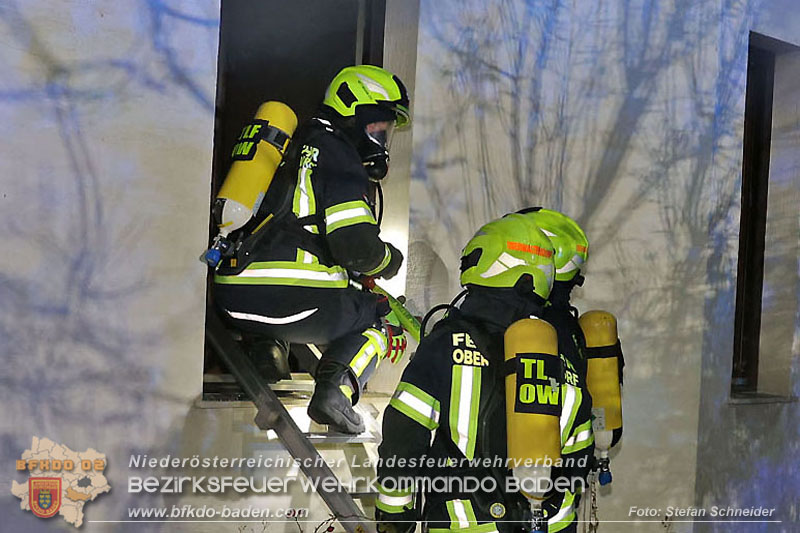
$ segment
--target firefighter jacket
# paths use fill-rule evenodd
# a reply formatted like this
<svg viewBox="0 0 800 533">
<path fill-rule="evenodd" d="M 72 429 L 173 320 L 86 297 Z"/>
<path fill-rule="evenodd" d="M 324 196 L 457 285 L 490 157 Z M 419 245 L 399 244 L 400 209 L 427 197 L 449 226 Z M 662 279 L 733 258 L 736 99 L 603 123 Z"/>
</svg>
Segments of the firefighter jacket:
<svg viewBox="0 0 800 533">
<path fill-rule="evenodd" d="M 255 285 L 289 285 L 320 288 L 347 288 L 349 281 L 348 270 L 379 277 L 399 268 L 402 256 L 393 246 L 381 240 L 369 194 L 369 180 L 355 146 L 326 119 L 317 117 L 299 129 L 278 172 L 288 174 L 286 191 L 276 191 L 271 187 L 267 195 L 282 194 L 285 198 L 287 212 L 267 227 L 268 236 L 259 240 L 245 261 L 239 258 L 239 264 L 224 263 L 215 276 L 215 283 Z"/>
<path fill-rule="evenodd" d="M 422 341 L 413 359 L 407 367 L 384 415 L 382 444 L 379 449 L 381 461 L 378 469 L 379 487 L 376 516 L 378 521 L 410 521 L 421 517 L 430 531 L 457 531 L 467 533 L 484 533 L 496 531 L 522 531 L 530 517 L 530 504 L 519 491 L 509 489 L 510 470 L 506 461 L 506 429 L 503 334 L 509 325 L 521 318 L 541 313 L 520 303 L 521 297 L 511 289 L 472 289 L 460 309 L 452 309 Z M 565 458 L 592 447 L 591 432 L 583 433 L 590 425 L 590 405 L 582 401 L 582 390 L 568 382 L 569 365 L 564 364 L 559 386 L 563 406 L 560 418 L 562 453 Z M 553 518 L 550 531 L 559 531 L 576 520 L 571 495 L 565 495 L 547 515 Z M 488 481 L 477 490 L 455 484 L 439 487 L 426 481 L 431 478 L 469 478 Z"/>
</svg>

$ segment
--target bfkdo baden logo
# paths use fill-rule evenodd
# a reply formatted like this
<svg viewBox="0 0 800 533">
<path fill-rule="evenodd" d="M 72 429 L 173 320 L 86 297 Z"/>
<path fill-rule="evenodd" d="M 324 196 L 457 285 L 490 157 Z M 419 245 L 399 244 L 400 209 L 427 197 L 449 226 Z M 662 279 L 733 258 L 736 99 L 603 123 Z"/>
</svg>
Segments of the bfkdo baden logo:
<svg viewBox="0 0 800 533">
<path fill-rule="evenodd" d="M 28 488 L 30 509 L 36 517 L 45 518 L 49 518 L 55 515 L 59 510 L 61 506 L 61 490 L 62 482 L 61 478 L 30 477 L 28 481 Z"/>
<path fill-rule="evenodd" d="M 104 473 L 106 465 L 106 456 L 91 448 L 83 452 L 76 452 L 49 439 L 33 437 L 31 448 L 24 451 L 16 464 L 16 472 L 26 472 L 29 476 L 26 482 L 22 483 L 12 481 L 11 493 L 20 499 L 20 508 L 25 511 L 30 511 L 37 517 L 45 519 L 60 515 L 68 522 L 79 528 L 84 520 L 84 508 L 87 502 L 93 501 L 100 495 L 111 490 Z"/>
</svg>

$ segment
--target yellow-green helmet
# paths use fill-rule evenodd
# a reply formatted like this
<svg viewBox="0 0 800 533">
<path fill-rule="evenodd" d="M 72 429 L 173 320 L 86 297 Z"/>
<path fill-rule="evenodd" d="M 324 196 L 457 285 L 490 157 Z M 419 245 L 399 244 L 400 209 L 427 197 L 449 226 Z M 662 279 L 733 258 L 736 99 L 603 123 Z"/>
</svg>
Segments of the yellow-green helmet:
<svg viewBox="0 0 800 533">
<path fill-rule="evenodd" d="M 406 88 L 400 79 L 390 72 L 380 67 L 369 65 L 359 65 L 344 68 L 336 75 L 328 87 L 322 104 L 331 108 L 339 115 L 343 117 L 355 117 L 357 113 L 373 111 L 384 112 L 390 112 L 386 120 L 395 120 L 397 129 L 410 124 L 409 105 L 409 100 Z"/>
<path fill-rule="evenodd" d="M 573 219 L 562 213 L 548 209 L 536 207 L 521 210 L 520 213 L 529 218 L 548 236 L 555 250 L 555 281 L 570 281 L 577 275 L 588 257 L 588 240 L 583 230 Z"/>
<path fill-rule="evenodd" d="M 554 278 L 554 248 L 547 236 L 526 216 L 514 213 L 488 223 L 481 227 L 462 251 L 461 274 L 460 281 L 462 286 L 473 285 L 496 288 L 513 288 L 523 275 L 531 275 L 533 282 L 533 292 L 546 300 L 552 289 Z"/>
</svg>

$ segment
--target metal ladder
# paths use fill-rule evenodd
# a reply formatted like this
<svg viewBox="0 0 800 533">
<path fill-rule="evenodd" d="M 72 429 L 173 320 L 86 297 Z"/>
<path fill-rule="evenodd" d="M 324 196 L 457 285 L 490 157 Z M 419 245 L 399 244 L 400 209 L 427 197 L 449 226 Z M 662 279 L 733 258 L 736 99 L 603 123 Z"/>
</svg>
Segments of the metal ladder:
<svg viewBox="0 0 800 533">
<path fill-rule="evenodd" d="M 317 481 L 318 493 L 332 513 L 348 533 L 376 533 L 375 523 L 363 515 L 351 495 L 346 492 L 333 472 L 321 458 L 318 451 L 300 429 L 273 390 L 259 376 L 257 369 L 235 341 L 224 325 L 216 310 L 210 306 L 207 310 L 206 336 L 211 345 L 255 405 L 257 412 L 255 419 L 256 426 L 264 431 L 273 430 L 292 457 L 301 460 L 301 471 L 312 482 Z M 332 479 L 336 482 L 322 483 L 326 479 Z"/>
</svg>

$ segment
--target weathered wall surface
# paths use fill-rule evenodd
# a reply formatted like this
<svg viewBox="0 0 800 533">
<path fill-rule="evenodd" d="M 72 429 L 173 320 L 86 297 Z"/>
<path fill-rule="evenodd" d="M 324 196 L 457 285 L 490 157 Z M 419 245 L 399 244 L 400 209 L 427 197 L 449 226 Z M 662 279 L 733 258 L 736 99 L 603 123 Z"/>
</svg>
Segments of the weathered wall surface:
<svg viewBox="0 0 800 533">
<path fill-rule="evenodd" d="M 92 447 L 110 457 L 106 473 L 113 491 L 87 507 L 87 520 L 120 519 L 128 503 L 149 501 L 126 494 L 127 464 L 122 464 L 132 452 L 167 453 L 176 451 L 189 403 L 199 394 L 201 385 L 206 269 L 197 261 L 207 238 L 219 13 L 219 1 L 65 2 L 0 1 L 0 174 L 2 182 L 0 205 L 5 251 L 0 258 L 0 349 L 3 359 L 0 395 L 4 414 L 0 422 L 0 491 L 3 531 L 38 531 L 66 526 L 60 518 L 44 521 L 19 510 L 20 501 L 9 494 L 12 479 L 25 480 L 11 466 L 35 436 L 48 437 L 79 452 Z M 89 523 L 86 530 L 103 527 Z"/>
<path fill-rule="evenodd" d="M 795 407 L 749 407 L 751 415 L 726 407 L 730 384 L 740 196 L 743 117 L 748 35 L 751 28 L 791 42 L 800 26 L 784 14 L 792 11 L 784 1 L 614 1 L 580 2 L 555 0 L 551 2 L 422 2 L 418 60 L 414 164 L 412 177 L 411 262 L 408 291 L 413 303 L 423 308 L 450 298 L 458 291 L 457 267 L 460 249 L 482 223 L 530 204 L 561 209 L 581 222 L 591 241 L 586 284 L 577 294 L 580 309 L 605 308 L 618 315 L 626 364 L 624 441 L 612 464 L 616 480 L 610 493 L 600 495 L 600 517 L 604 520 L 628 520 L 630 506 L 655 508 L 657 523 L 671 506 L 758 504 L 777 507 L 783 519 L 796 518 L 796 449 Z M 662 531 L 664 526 L 654 523 L 635 525 L 637 531 Z M 762 483 L 752 503 L 743 491 L 753 483 Z M 692 525 L 675 522 L 672 531 L 688 531 Z M 796 312 L 796 297 L 788 296 L 788 313 Z M 600 528 L 611 531 L 625 526 L 607 523 Z"/>
<path fill-rule="evenodd" d="M 700 524 L 694 527 L 697 532 L 797 531 L 800 520 L 800 404 L 795 400 L 800 394 L 800 310 L 798 237 L 800 233 L 797 204 L 800 193 L 800 161 L 797 156 L 800 137 L 800 111 L 797 104 L 800 93 L 800 63 L 796 52 L 777 56 L 773 100 L 773 115 L 765 257 L 764 292 L 762 299 L 762 323 L 759 365 L 759 390 L 793 398 L 790 402 L 754 403 L 732 403 L 729 399 L 735 294 L 736 264 L 716 256 L 708 264 L 708 277 L 713 287 L 721 288 L 707 293 L 705 309 L 707 323 L 703 347 L 703 366 L 696 493 L 698 507 L 759 506 L 776 509 L 771 519 L 784 521 L 780 524 Z M 800 17 L 793 2 L 779 0 L 764 3 L 756 13 L 750 28 L 755 31 L 799 46 Z M 737 232 L 735 226 L 711 235 L 727 240 Z M 737 68 L 744 69 L 743 60 Z"/>
</svg>

